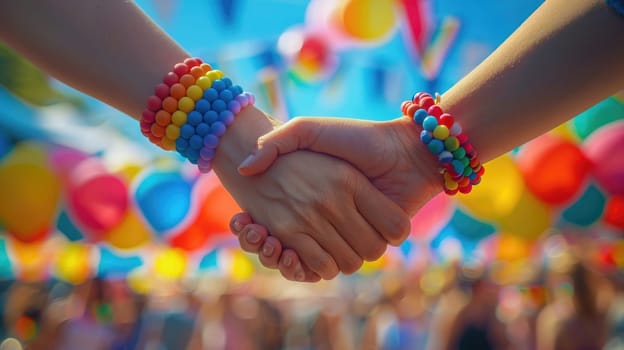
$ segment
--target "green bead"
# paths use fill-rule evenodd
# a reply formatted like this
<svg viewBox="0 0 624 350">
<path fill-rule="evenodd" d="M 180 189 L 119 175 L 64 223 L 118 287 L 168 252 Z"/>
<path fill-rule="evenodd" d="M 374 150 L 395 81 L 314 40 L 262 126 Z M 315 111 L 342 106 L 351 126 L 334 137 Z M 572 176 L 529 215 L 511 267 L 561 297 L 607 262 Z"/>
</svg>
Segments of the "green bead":
<svg viewBox="0 0 624 350">
<path fill-rule="evenodd" d="M 460 159 L 465 158 L 466 154 L 465 150 L 463 147 L 459 147 L 459 148 L 452 152 L 453 155 L 455 159 Z"/>
</svg>

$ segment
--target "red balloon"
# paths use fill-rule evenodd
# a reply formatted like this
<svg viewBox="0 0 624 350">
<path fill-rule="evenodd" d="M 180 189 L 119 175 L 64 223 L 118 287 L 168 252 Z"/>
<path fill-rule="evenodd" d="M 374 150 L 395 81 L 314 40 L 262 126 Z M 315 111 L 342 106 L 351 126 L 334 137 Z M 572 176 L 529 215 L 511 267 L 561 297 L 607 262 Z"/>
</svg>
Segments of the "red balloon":
<svg viewBox="0 0 624 350">
<path fill-rule="evenodd" d="M 560 205 L 570 201 L 580 190 L 592 168 L 592 163 L 574 142 L 550 135 L 543 135 L 526 144 L 520 153 L 517 162 L 526 184 L 530 191 L 538 198 L 547 204 Z"/>
<path fill-rule="evenodd" d="M 606 223 L 615 227 L 624 229 L 624 196 L 614 196 L 609 199 L 606 205 L 605 211 L 603 219 Z"/>
</svg>

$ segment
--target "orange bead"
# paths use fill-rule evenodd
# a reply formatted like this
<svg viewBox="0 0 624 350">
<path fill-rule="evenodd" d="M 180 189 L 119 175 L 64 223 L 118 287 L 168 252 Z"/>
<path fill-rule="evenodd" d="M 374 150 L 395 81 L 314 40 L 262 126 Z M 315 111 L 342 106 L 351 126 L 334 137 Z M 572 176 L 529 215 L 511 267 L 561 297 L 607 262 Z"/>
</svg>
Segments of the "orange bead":
<svg viewBox="0 0 624 350">
<path fill-rule="evenodd" d="M 163 138 L 161 141 L 161 145 L 163 149 L 171 151 L 176 149 L 176 146 L 175 141 L 168 138 Z"/>
<path fill-rule="evenodd" d="M 164 127 L 165 127 L 171 123 L 171 114 L 165 110 L 161 110 L 156 113 L 155 117 L 156 123 Z"/>
<path fill-rule="evenodd" d="M 183 74 L 185 75 L 181 76 L 179 82 L 186 88 L 187 88 L 195 83 L 195 78 L 190 74 Z"/>
<path fill-rule="evenodd" d="M 200 66 L 204 73 L 206 73 L 212 70 L 212 69 L 211 65 L 206 63 L 202 63 Z"/>
<path fill-rule="evenodd" d="M 162 104 L 162 108 L 166 111 L 170 113 L 174 113 L 177 109 L 178 103 L 177 99 L 174 98 L 170 96 L 168 96 L 163 100 Z"/>
<path fill-rule="evenodd" d="M 190 73 L 195 79 L 197 79 L 202 76 L 203 76 L 204 72 L 203 71 L 199 66 L 196 66 L 191 68 Z"/>
<path fill-rule="evenodd" d="M 156 123 L 154 124 L 153 124 L 151 128 L 152 134 L 155 138 L 161 139 L 165 134 L 165 128 L 162 126 Z"/>
<path fill-rule="evenodd" d="M 410 118 L 413 118 L 414 114 L 419 108 L 419 106 L 415 104 L 412 104 L 406 108 L 407 113 L 406 116 Z"/>
<path fill-rule="evenodd" d="M 177 84 L 172 85 L 170 89 L 170 95 L 177 100 L 178 100 L 183 97 L 186 96 L 186 88 L 183 84 L 179 83 L 175 83 Z"/>
</svg>

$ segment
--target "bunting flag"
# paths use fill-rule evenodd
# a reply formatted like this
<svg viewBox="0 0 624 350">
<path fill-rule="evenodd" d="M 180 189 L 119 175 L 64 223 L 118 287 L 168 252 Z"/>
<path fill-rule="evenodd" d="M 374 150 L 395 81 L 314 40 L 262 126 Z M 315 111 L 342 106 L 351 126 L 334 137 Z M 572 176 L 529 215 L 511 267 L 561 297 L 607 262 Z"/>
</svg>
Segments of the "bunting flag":
<svg viewBox="0 0 624 350">
<path fill-rule="evenodd" d="M 425 77 L 430 80 L 434 80 L 438 75 L 458 32 L 460 24 L 458 19 L 452 16 L 446 16 L 443 20 L 441 24 L 436 31 L 422 58 L 421 65 L 422 71 Z"/>
</svg>

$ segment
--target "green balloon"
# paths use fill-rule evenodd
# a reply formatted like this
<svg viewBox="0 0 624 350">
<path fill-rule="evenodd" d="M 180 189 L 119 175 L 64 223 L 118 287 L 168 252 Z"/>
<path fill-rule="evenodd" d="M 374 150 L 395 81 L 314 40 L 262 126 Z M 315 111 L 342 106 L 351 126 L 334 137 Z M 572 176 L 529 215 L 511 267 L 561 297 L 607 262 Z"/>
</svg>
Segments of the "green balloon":
<svg viewBox="0 0 624 350">
<path fill-rule="evenodd" d="M 620 119 L 624 119 L 624 104 L 614 97 L 610 97 L 591 107 L 577 116 L 573 120 L 573 128 L 576 134 L 583 140 L 600 127 Z"/>
</svg>

